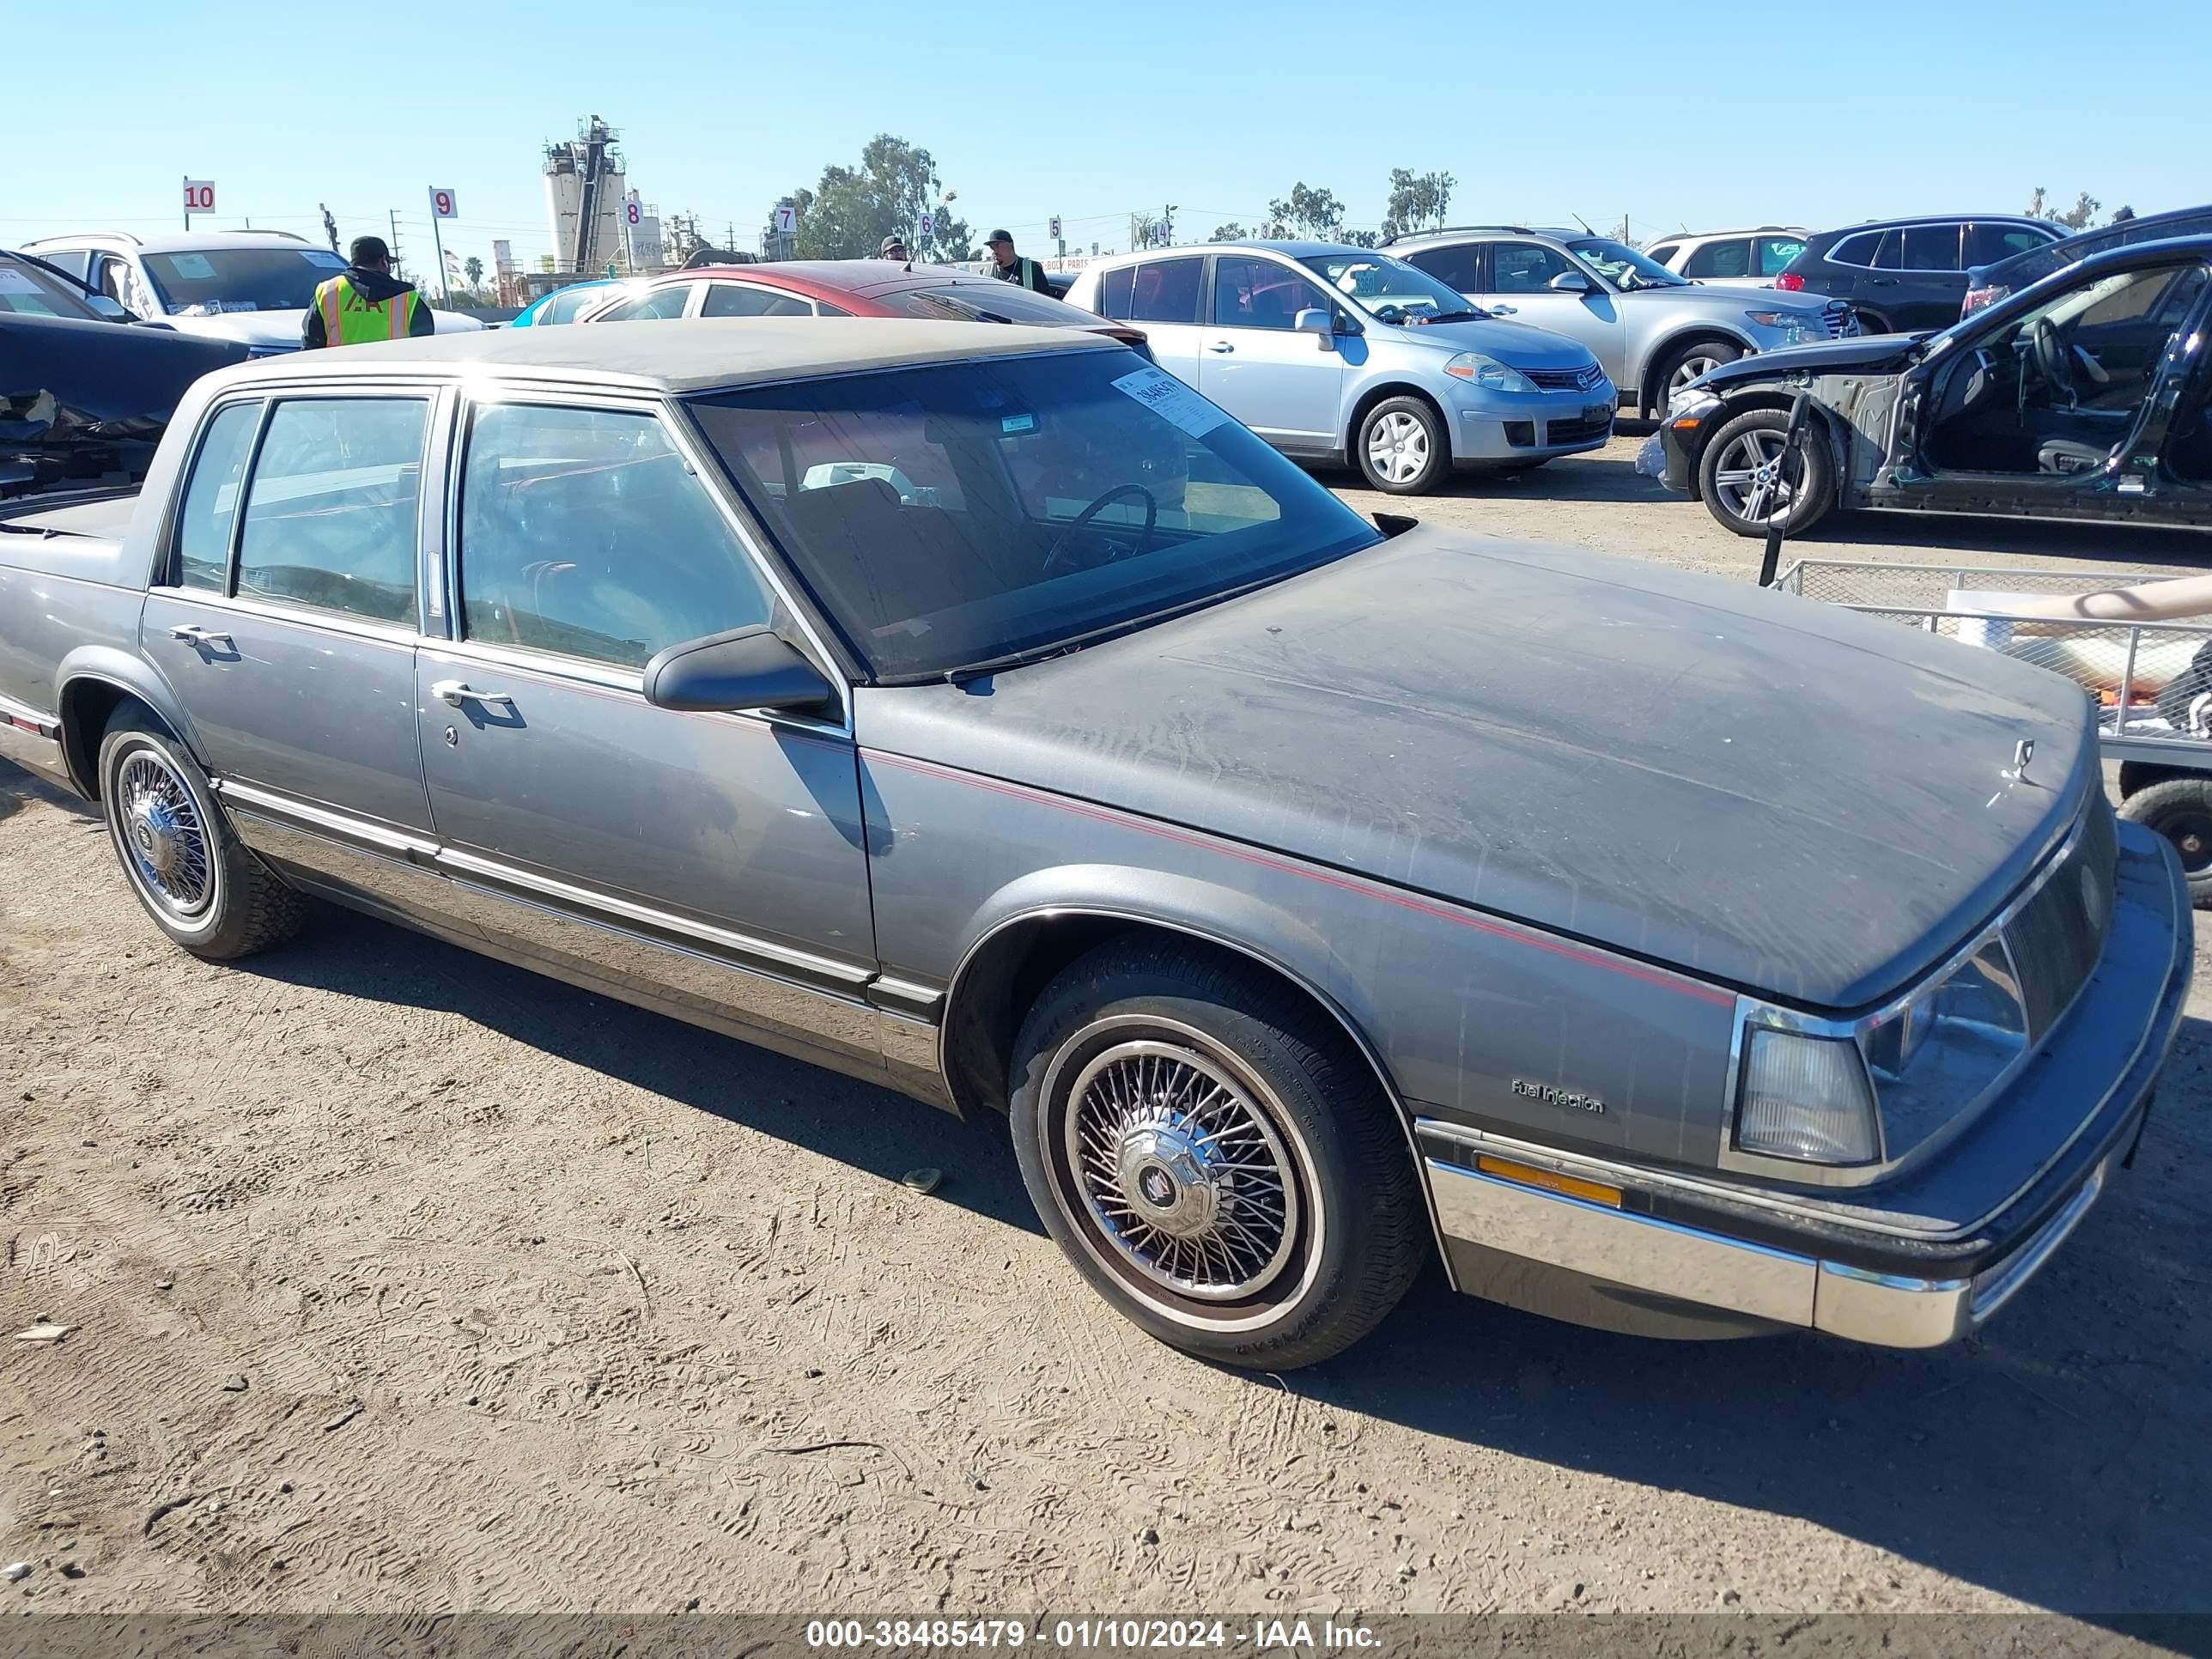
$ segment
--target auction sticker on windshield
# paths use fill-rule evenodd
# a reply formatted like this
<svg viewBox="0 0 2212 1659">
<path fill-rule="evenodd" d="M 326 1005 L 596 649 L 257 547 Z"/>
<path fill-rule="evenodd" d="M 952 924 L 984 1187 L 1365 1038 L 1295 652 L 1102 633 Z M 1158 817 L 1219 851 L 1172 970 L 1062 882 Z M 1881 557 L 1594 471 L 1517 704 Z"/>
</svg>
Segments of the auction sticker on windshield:
<svg viewBox="0 0 2212 1659">
<path fill-rule="evenodd" d="M 178 276 L 186 280 L 206 280 L 215 276 L 214 265 L 204 255 L 192 252 L 181 252 L 172 256 L 172 264 Z"/>
<path fill-rule="evenodd" d="M 1227 416 L 1169 374 L 1154 368 L 1147 368 L 1109 382 L 1114 388 L 1150 408 L 1179 428 L 1194 436 L 1202 436 L 1226 420 Z"/>
</svg>

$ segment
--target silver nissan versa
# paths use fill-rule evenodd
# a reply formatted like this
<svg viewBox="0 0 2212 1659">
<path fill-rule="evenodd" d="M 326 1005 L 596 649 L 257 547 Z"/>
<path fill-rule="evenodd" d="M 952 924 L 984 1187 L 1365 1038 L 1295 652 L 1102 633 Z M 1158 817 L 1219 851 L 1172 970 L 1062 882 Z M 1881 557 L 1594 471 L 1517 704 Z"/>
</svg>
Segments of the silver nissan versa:
<svg viewBox="0 0 2212 1659">
<path fill-rule="evenodd" d="M 1069 291 L 1069 302 L 1142 328 L 1158 363 L 1288 455 L 1328 463 L 1355 463 L 1374 488 L 1394 494 L 1421 494 L 1438 487 L 1454 471 L 1519 471 L 1604 443 L 1610 438 L 1616 392 L 1588 348 L 1543 329 L 1494 319 L 1411 264 L 1374 251 L 1325 242 L 1270 241 L 1156 250 L 1101 262 L 1084 269 Z"/>
</svg>

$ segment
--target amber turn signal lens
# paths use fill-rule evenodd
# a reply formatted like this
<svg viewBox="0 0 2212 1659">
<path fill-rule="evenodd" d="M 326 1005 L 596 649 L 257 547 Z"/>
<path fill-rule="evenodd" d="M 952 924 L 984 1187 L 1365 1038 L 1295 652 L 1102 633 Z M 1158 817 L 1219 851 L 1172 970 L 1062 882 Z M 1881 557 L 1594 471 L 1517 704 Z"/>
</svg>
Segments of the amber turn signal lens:
<svg viewBox="0 0 2212 1659">
<path fill-rule="evenodd" d="M 1600 1183 L 1486 1155 L 1478 1155 L 1476 1161 L 1478 1170 L 1501 1179 L 1553 1192 L 1611 1207 L 1621 1207 L 1622 1191 Z"/>
</svg>

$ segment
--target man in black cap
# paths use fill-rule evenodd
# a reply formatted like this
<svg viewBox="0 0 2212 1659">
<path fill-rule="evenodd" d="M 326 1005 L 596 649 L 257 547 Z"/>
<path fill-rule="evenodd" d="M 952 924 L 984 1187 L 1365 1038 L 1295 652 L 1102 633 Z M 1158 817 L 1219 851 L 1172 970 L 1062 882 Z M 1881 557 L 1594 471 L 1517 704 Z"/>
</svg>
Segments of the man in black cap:
<svg viewBox="0 0 2212 1659">
<path fill-rule="evenodd" d="M 319 285 L 302 322 L 301 347 L 310 349 L 431 334 L 434 331 L 434 316 L 411 284 L 391 276 L 387 244 L 374 235 L 356 238 L 349 246 L 350 264 L 345 270 Z"/>
<path fill-rule="evenodd" d="M 1052 291 L 1041 264 L 1030 258 L 1017 255 L 1010 233 L 1002 228 L 994 230 L 987 242 L 994 262 L 990 274 L 1000 280 L 1024 287 L 1050 297 Z"/>
<path fill-rule="evenodd" d="M 877 258 L 903 263 L 908 262 L 909 257 L 901 235 L 895 233 L 884 237 L 879 246 Z"/>
</svg>

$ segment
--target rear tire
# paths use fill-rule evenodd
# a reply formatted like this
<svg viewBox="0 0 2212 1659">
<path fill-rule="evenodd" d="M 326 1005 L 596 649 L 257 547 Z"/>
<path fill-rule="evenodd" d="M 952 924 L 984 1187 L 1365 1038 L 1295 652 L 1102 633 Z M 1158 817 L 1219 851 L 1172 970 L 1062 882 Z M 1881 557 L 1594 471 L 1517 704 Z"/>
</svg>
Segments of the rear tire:
<svg viewBox="0 0 2212 1659">
<path fill-rule="evenodd" d="M 2212 777 L 2185 776 L 2155 783 L 2130 796 L 2119 809 L 2119 817 L 2159 833 L 2172 843 L 2181 860 L 2193 907 L 2212 908 Z"/>
<path fill-rule="evenodd" d="M 1439 486 L 1453 470 L 1449 441 L 1441 416 L 1425 399 L 1410 395 L 1386 398 L 1365 413 L 1352 441 L 1354 459 L 1371 487 L 1392 495 L 1426 494 Z"/>
<path fill-rule="evenodd" d="M 101 803 L 111 841 L 131 890 L 155 923 L 173 943 L 204 960 L 230 961 L 289 939 L 298 931 L 304 915 L 302 902 L 240 842 L 222 812 L 205 775 L 181 744 L 141 711 L 125 707 L 112 719 L 102 739 L 98 763 Z"/>
<path fill-rule="evenodd" d="M 1291 992 L 1252 969 L 1171 942 L 1109 943 L 1073 963 L 1052 981 L 1023 1024 L 1012 1073 L 1012 1126 L 1024 1181 L 1048 1231 L 1085 1279 L 1125 1317 L 1162 1341 L 1210 1362 L 1275 1371 L 1324 1361 L 1366 1335 L 1391 1310 L 1416 1277 L 1429 1249 L 1426 1210 L 1402 1130 L 1359 1052 Z"/>
<path fill-rule="evenodd" d="M 1723 423 L 1707 442 L 1698 468 L 1698 493 L 1716 520 L 1740 537 L 1765 538 L 1778 509 L 1785 536 L 1802 535 L 1836 504 L 1833 462 L 1820 427 L 1808 423 L 1801 452 L 1802 471 L 1786 507 L 1777 508 L 1777 501 L 1788 497 L 1779 465 L 1790 417 L 1784 410 L 1762 409 L 1747 411 Z"/>
</svg>

